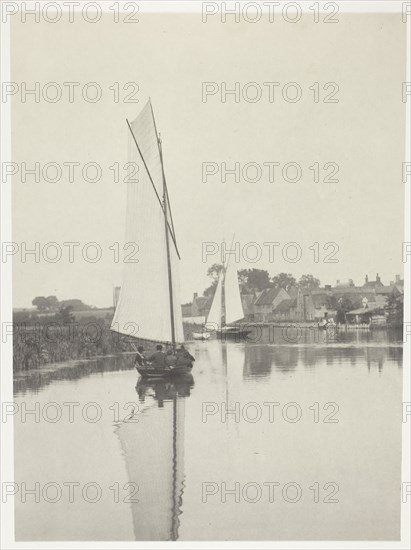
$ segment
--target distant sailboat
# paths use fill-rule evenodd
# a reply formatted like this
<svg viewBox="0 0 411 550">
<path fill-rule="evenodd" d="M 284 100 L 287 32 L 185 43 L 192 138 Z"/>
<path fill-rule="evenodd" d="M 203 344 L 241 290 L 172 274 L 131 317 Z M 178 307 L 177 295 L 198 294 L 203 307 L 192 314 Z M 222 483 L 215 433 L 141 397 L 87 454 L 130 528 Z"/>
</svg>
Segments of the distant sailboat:
<svg viewBox="0 0 411 550">
<path fill-rule="evenodd" d="M 216 330 L 217 337 L 223 339 L 244 337 L 251 331 L 241 326 L 237 323 L 244 318 L 244 313 L 238 280 L 238 275 L 236 267 L 228 258 L 227 264 L 220 270 L 217 285 L 212 304 L 206 322 L 206 329 L 209 331 Z M 219 329 L 211 328 L 217 326 Z"/>
<path fill-rule="evenodd" d="M 171 344 L 174 350 L 177 343 L 182 343 L 184 339 L 179 282 L 179 257 L 164 169 L 161 140 L 157 132 L 151 101 L 149 100 L 136 119 L 131 122 L 127 121 L 129 132 L 129 157 L 130 165 L 139 167 L 138 178 L 129 178 L 127 192 L 126 233 L 126 242 L 138 245 L 138 261 L 124 263 L 123 279 L 111 329 L 121 334 L 157 343 L 161 342 Z"/>
</svg>

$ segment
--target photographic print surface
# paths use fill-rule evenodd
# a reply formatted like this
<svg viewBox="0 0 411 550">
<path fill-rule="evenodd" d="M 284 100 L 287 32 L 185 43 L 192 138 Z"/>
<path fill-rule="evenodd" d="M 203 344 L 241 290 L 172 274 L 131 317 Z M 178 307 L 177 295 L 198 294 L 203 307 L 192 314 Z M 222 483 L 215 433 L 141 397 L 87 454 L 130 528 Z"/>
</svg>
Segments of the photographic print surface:
<svg viewBox="0 0 411 550">
<path fill-rule="evenodd" d="M 3 181 L 12 182 L 12 240 L 2 254 L 12 264 L 14 407 L 7 410 L 14 423 L 14 482 L 5 495 L 14 499 L 15 541 L 399 541 L 401 533 L 404 256 L 411 253 L 404 240 L 404 196 L 407 85 L 407 26 L 399 12 L 343 11 L 338 4 L 231 3 L 205 2 L 197 9 L 145 9 L 135 2 L 94 4 L 69 11 L 41 5 L 37 14 L 22 16 L 22 11 L 10 15 L 10 80 L 2 98 L 11 105 L 11 162 L 3 168 Z"/>
</svg>

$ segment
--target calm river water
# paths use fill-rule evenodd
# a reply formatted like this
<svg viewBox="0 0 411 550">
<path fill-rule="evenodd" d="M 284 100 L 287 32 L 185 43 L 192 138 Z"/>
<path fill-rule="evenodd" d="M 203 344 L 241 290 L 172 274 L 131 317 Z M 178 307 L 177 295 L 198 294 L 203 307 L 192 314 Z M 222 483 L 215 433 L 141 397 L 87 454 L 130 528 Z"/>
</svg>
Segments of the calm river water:
<svg viewBox="0 0 411 550">
<path fill-rule="evenodd" d="M 322 540 L 399 540 L 400 530 L 402 380 L 402 336 L 381 331 L 328 334 L 307 329 L 297 332 L 276 328 L 271 334 L 266 330 L 258 343 L 193 342 L 189 347 L 196 360 L 192 376 L 174 381 L 143 382 L 132 367 L 132 354 L 49 367 L 15 376 L 15 400 L 20 407 L 15 416 L 15 476 L 20 488 L 15 498 L 16 540 Z"/>
</svg>

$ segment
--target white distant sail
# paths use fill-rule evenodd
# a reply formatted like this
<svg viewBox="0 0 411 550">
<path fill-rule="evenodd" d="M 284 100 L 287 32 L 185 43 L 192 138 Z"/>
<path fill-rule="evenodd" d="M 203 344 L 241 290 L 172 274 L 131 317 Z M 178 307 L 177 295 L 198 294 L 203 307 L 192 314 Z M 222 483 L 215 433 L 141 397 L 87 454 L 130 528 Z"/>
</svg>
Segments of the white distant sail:
<svg viewBox="0 0 411 550">
<path fill-rule="evenodd" d="M 226 325 L 244 318 L 244 314 L 239 287 L 237 270 L 235 264 L 229 260 L 225 273 L 225 321 Z"/>
<path fill-rule="evenodd" d="M 172 338 L 168 268 L 164 211 L 162 207 L 163 185 L 162 165 L 154 119 L 149 101 L 140 114 L 130 125 L 133 135 L 129 131 L 129 161 L 138 165 L 137 181 L 129 181 L 127 185 L 126 242 L 138 244 L 137 263 L 125 263 L 120 294 L 111 329 L 120 333 L 154 341 L 171 342 Z M 184 342 L 179 284 L 178 257 L 174 242 L 174 237 L 169 228 L 170 266 L 172 278 L 172 291 L 175 337 L 176 342 Z"/>
<path fill-rule="evenodd" d="M 207 323 L 212 323 L 216 325 L 218 329 L 221 328 L 222 308 L 222 283 L 223 275 L 221 271 L 219 277 L 219 278 L 210 310 L 207 319 Z M 208 328 L 211 330 L 211 327 Z"/>
</svg>

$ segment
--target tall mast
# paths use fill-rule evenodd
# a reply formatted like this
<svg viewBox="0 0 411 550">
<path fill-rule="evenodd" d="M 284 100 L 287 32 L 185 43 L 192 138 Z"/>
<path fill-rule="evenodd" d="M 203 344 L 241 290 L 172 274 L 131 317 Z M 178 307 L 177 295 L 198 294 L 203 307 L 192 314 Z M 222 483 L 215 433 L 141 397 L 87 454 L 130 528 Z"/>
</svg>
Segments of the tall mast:
<svg viewBox="0 0 411 550">
<path fill-rule="evenodd" d="M 224 321 L 224 326 L 225 324 L 226 313 L 225 302 L 225 269 L 223 264 L 223 267 L 221 271 L 222 273 L 222 282 L 221 303 L 221 327 L 223 327 L 223 319 Z"/>
<path fill-rule="evenodd" d="M 166 243 L 167 257 L 168 277 L 169 289 L 170 311 L 171 331 L 171 335 L 172 345 L 174 349 L 176 342 L 175 334 L 174 311 L 173 295 L 172 280 L 171 263 L 170 254 L 169 231 L 168 216 L 168 197 L 166 181 L 165 177 L 163 161 L 162 150 L 161 138 L 157 136 L 161 163 L 163 184 L 163 201 L 164 211 L 165 227 Z"/>
<path fill-rule="evenodd" d="M 226 257 L 222 257 L 223 261 L 223 266 L 221 270 L 220 274 L 222 277 L 222 282 L 221 303 L 221 319 L 220 323 L 222 329 L 223 326 L 223 318 L 224 320 L 224 326 L 225 324 L 225 319 L 226 315 L 225 308 L 225 271 Z M 225 247 L 225 239 L 223 239 L 224 249 Z"/>
<path fill-rule="evenodd" d="M 222 315 L 224 315 L 224 325 L 226 325 L 226 290 L 225 283 L 226 279 L 225 278 L 228 267 L 229 261 L 230 261 L 229 256 L 228 258 L 224 258 L 222 271 L 223 275 L 223 282 L 222 303 Z M 230 252 L 232 251 L 235 237 L 235 234 L 233 234 L 231 245 Z M 223 239 L 224 249 L 225 247 L 225 239 Z"/>
</svg>

